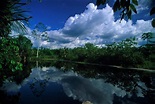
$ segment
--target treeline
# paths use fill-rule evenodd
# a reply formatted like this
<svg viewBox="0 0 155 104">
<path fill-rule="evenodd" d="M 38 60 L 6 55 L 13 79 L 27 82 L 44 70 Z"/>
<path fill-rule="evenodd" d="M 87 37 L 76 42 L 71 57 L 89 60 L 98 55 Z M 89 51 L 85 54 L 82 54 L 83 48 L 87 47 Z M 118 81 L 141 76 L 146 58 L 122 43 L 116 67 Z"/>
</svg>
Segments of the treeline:
<svg viewBox="0 0 155 104">
<path fill-rule="evenodd" d="M 105 46 L 107 47 L 102 47 L 94 46 L 96 45 L 90 43 L 86 43 L 83 47 L 77 47 L 72 49 L 70 48 L 53 49 L 41 48 L 39 50 L 35 48 L 32 48 L 32 44 L 30 40 L 26 37 L 22 35 L 17 36 L 19 37 L 1 37 L 0 40 L 0 53 L 1 51 L 0 58 L 0 82 L 1 82 L 6 79 L 11 77 L 12 78 L 18 79 L 20 83 L 20 79 L 16 78 L 17 73 L 18 75 L 27 70 L 23 70 L 29 62 L 33 62 L 37 60 L 39 61 L 43 60 L 44 61 L 50 61 L 56 65 L 61 66 L 59 61 L 58 63 L 57 60 L 62 60 L 63 64 L 63 60 L 71 62 L 79 62 L 84 64 L 86 63 L 90 63 L 102 65 L 114 65 L 128 67 L 137 67 L 142 68 L 155 69 L 155 48 L 154 44 L 148 44 L 138 47 L 136 47 L 137 42 L 136 38 L 129 38 L 120 42 L 115 42 Z M 40 57 L 36 57 L 38 52 Z M 29 70 L 26 71 L 30 71 L 30 68 Z"/>
<path fill-rule="evenodd" d="M 138 47 L 136 47 L 137 42 L 136 38 L 131 38 L 124 40 L 120 42 L 115 42 L 105 46 L 107 47 L 102 47 L 94 46 L 96 45 L 90 43 L 86 43 L 83 47 L 77 47 L 72 49 L 70 48 L 53 49 L 41 48 L 39 50 L 35 48 L 32 48 L 32 44 L 30 40 L 26 37 L 22 35 L 18 35 L 20 36 L 14 38 L 12 37 L 1 37 L 0 42 L 0 53 L 1 51 L 0 58 L 0 82 L 2 82 L 6 79 L 11 78 L 10 80 L 15 80 L 19 83 L 22 81 L 20 80 L 24 78 L 29 74 L 25 74 L 30 72 L 31 68 L 27 68 L 27 67 L 30 62 L 34 63 L 37 59 L 39 62 L 44 61 L 44 63 L 47 59 L 49 65 L 59 66 L 60 68 L 64 66 L 69 69 L 73 67 L 72 64 L 73 63 L 77 62 L 85 64 L 87 63 L 103 65 L 115 65 L 127 67 L 137 67 L 142 68 L 155 69 L 155 48 L 154 44 L 148 44 Z M 72 63 L 65 65 L 63 64 L 65 64 L 64 60 Z M 37 53 L 39 53 L 39 57 L 37 57 Z M 21 75 L 18 78 L 17 75 Z M 57 61 L 57 60 L 61 60 L 62 61 Z M 22 76 L 23 78 L 20 77 Z"/>
<path fill-rule="evenodd" d="M 115 65 L 127 67 L 135 67 L 144 68 L 155 69 L 155 48 L 154 44 L 147 44 L 136 48 L 137 42 L 136 38 L 129 38 L 120 42 L 115 42 L 105 46 L 107 47 L 98 47 L 93 44 L 89 43 L 86 43 L 85 46 L 81 47 L 77 47 L 72 49 L 70 48 L 52 49 L 52 50 L 44 48 L 41 48 L 39 51 L 39 60 L 47 60 L 51 59 L 58 60 L 64 60 L 78 62 L 90 63 L 94 63 L 104 65 Z M 33 57 L 36 53 L 37 49 L 33 49 Z"/>
</svg>

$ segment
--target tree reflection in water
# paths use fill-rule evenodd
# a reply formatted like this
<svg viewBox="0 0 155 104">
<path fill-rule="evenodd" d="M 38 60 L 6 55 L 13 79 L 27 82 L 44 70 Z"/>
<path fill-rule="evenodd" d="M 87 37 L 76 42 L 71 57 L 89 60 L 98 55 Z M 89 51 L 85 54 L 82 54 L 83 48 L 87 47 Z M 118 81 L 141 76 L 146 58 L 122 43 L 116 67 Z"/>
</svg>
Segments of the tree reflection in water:
<svg viewBox="0 0 155 104">
<path fill-rule="evenodd" d="M 21 71 L 17 71 L 13 73 L 6 72 L 4 73 L 0 73 L 0 104 L 19 104 L 20 99 L 21 95 L 22 94 L 18 91 L 15 90 L 19 90 L 20 89 L 16 86 L 21 86 L 22 83 L 24 79 L 28 77 L 29 76 L 31 72 L 31 68 L 35 66 L 31 66 L 33 65 L 31 64 L 27 62 L 28 63 L 25 63 L 23 67 L 24 69 Z M 2 77 L 5 76 L 5 79 L 2 80 Z M 9 89 L 10 89 L 10 91 L 6 91 Z"/>
<path fill-rule="evenodd" d="M 18 104 L 20 100 L 20 93 L 15 94 L 11 95 L 8 95 L 5 91 L 1 90 L 0 91 L 0 104 Z"/>
<path fill-rule="evenodd" d="M 28 74 L 26 72 L 30 72 L 29 73 L 29 77 L 21 81 L 22 78 L 24 78 L 22 75 L 21 79 L 17 75 L 16 77 L 17 83 L 22 82 L 21 85 L 27 84 L 28 86 L 31 90 L 34 96 L 39 97 L 41 97 L 47 88 L 47 87 L 50 83 L 51 82 L 55 82 L 62 86 L 66 94 L 67 95 L 83 102 L 89 100 L 94 104 L 96 103 L 93 102 L 100 102 L 95 104 L 100 104 L 104 103 L 103 99 L 109 101 L 109 100 L 113 100 L 113 104 L 154 104 L 155 100 L 155 73 L 151 73 L 143 71 L 133 70 L 124 69 L 120 69 L 109 67 L 93 65 L 88 65 L 69 63 L 62 62 L 58 62 L 53 65 L 57 67 L 35 68 L 33 68 L 32 73 L 30 70 L 23 73 L 23 75 L 27 76 Z M 0 104 L 5 104 L 9 103 L 11 104 L 15 104 L 19 102 L 21 96 L 20 91 L 14 95 L 8 95 L 5 91 L 5 90 L 1 90 L 0 93 L 0 98 L 2 98 L 2 100 L 0 100 Z M 7 90 L 11 90 L 9 89 L 14 87 L 7 87 L 9 85 L 5 85 L 6 89 Z M 49 62 L 48 65 L 44 64 L 40 66 L 45 66 L 51 65 Z M 108 91 L 106 90 L 116 90 L 119 92 Z M 67 103 L 67 98 L 63 96 L 62 97 L 66 98 L 64 99 Z M 48 88 L 48 90 L 52 90 L 49 87 Z M 22 72 L 18 75 L 21 76 Z M 109 99 L 105 99 L 109 97 L 111 98 Z M 54 97 L 55 95 L 50 95 Z M 87 98 L 82 98 L 85 97 Z"/>
<path fill-rule="evenodd" d="M 63 70 L 61 67 L 60 69 L 64 71 L 69 69 L 72 70 L 73 70 L 79 74 L 85 77 L 90 78 L 100 79 L 104 79 L 106 83 L 110 83 L 117 87 L 123 89 L 121 90 L 125 90 L 128 93 L 130 93 L 132 97 L 130 98 L 131 100 L 133 96 L 139 98 L 139 101 L 144 104 L 152 104 L 155 103 L 155 73 L 151 73 L 143 71 L 128 69 L 122 69 L 110 67 L 106 67 L 94 65 L 91 65 L 77 64 L 75 66 L 74 63 L 72 67 L 69 67 L 72 65 L 65 66 L 68 64 L 61 63 L 61 66 L 63 66 Z M 143 98 L 147 99 L 146 103 L 142 100 Z M 143 92 L 142 93 L 142 95 L 139 95 L 139 91 Z M 127 96 L 126 99 L 128 98 Z M 73 67 L 74 66 L 74 69 Z"/>
<path fill-rule="evenodd" d="M 38 97 L 42 95 L 45 90 L 48 83 L 49 78 L 46 80 L 37 80 L 35 77 L 33 81 L 33 82 L 30 83 L 30 88 L 34 95 L 34 96 Z"/>
</svg>

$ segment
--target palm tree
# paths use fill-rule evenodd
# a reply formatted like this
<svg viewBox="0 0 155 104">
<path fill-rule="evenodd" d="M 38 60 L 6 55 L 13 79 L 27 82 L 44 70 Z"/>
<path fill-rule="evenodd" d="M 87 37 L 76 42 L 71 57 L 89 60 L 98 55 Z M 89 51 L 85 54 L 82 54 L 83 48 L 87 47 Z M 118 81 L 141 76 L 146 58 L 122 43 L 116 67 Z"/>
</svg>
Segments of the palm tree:
<svg viewBox="0 0 155 104">
<path fill-rule="evenodd" d="M 27 11 L 22 10 L 21 7 L 27 4 L 25 3 L 21 3 L 20 0 L 0 0 L 0 37 L 8 37 L 8 36 L 12 29 L 14 29 L 16 31 L 23 30 L 25 31 L 26 29 L 23 23 L 24 22 L 28 22 L 28 20 L 32 17 L 27 17 L 22 14 Z"/>
</svg>

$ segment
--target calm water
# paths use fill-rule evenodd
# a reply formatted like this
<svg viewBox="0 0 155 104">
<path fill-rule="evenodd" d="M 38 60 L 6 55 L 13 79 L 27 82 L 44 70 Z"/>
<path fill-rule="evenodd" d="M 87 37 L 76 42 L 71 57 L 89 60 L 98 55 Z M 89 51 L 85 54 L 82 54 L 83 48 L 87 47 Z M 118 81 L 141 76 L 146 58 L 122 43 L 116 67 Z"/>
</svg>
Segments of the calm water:
<svg viewBox="0 0 155 104">
<path fill-rule="evenodd" d="M 137 71 L 122 69 L 124 70 L 116 69 L 111 69 L 102 67 L 92 66 L 82 66 L 70 67 L 66 68 L 65 66 L 61 67 L 57 67 L 51 66 L 53 67 L 36 67 L 31 69 L 31 72 L 27 78 L 23 79 L 23 81 L 19 84 L 13 81 L 6 80 L 1 88 L 0 95 L 0 104 L 57 104 L 81 104 L 85 101 L 89 101 L 95 104 L 155 104 L 155 75 L 150 73 L 139 71 L 135 72 Z"/>
</svg>

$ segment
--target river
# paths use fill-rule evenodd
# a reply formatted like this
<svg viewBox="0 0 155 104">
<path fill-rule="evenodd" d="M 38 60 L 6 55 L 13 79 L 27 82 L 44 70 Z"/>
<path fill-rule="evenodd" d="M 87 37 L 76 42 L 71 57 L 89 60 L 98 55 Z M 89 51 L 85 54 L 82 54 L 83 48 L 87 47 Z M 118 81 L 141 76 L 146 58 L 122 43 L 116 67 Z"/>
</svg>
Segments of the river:
<svg viewBox="0 0 155 104">
<path fill-rule="evenodd" d="M 55 66 L 39 66 L 31 68 L 29 74 L 19 83 L 16 81 L 5 80 L 3 84 L 0 89 L 0 100 L 1 98 L 0 104 L 81 104 L 84 102 L 88 101 L 94 104 L 155 104 L 155 74 L 149 72 L 124 69 L 111 68 L 92 65 L 79 65 L 69 66 L 65 65 L 61 66 L 57 65 Z M 23 73 L 23 77 L 24 75 L 26 73 Z"/>
</svg>

